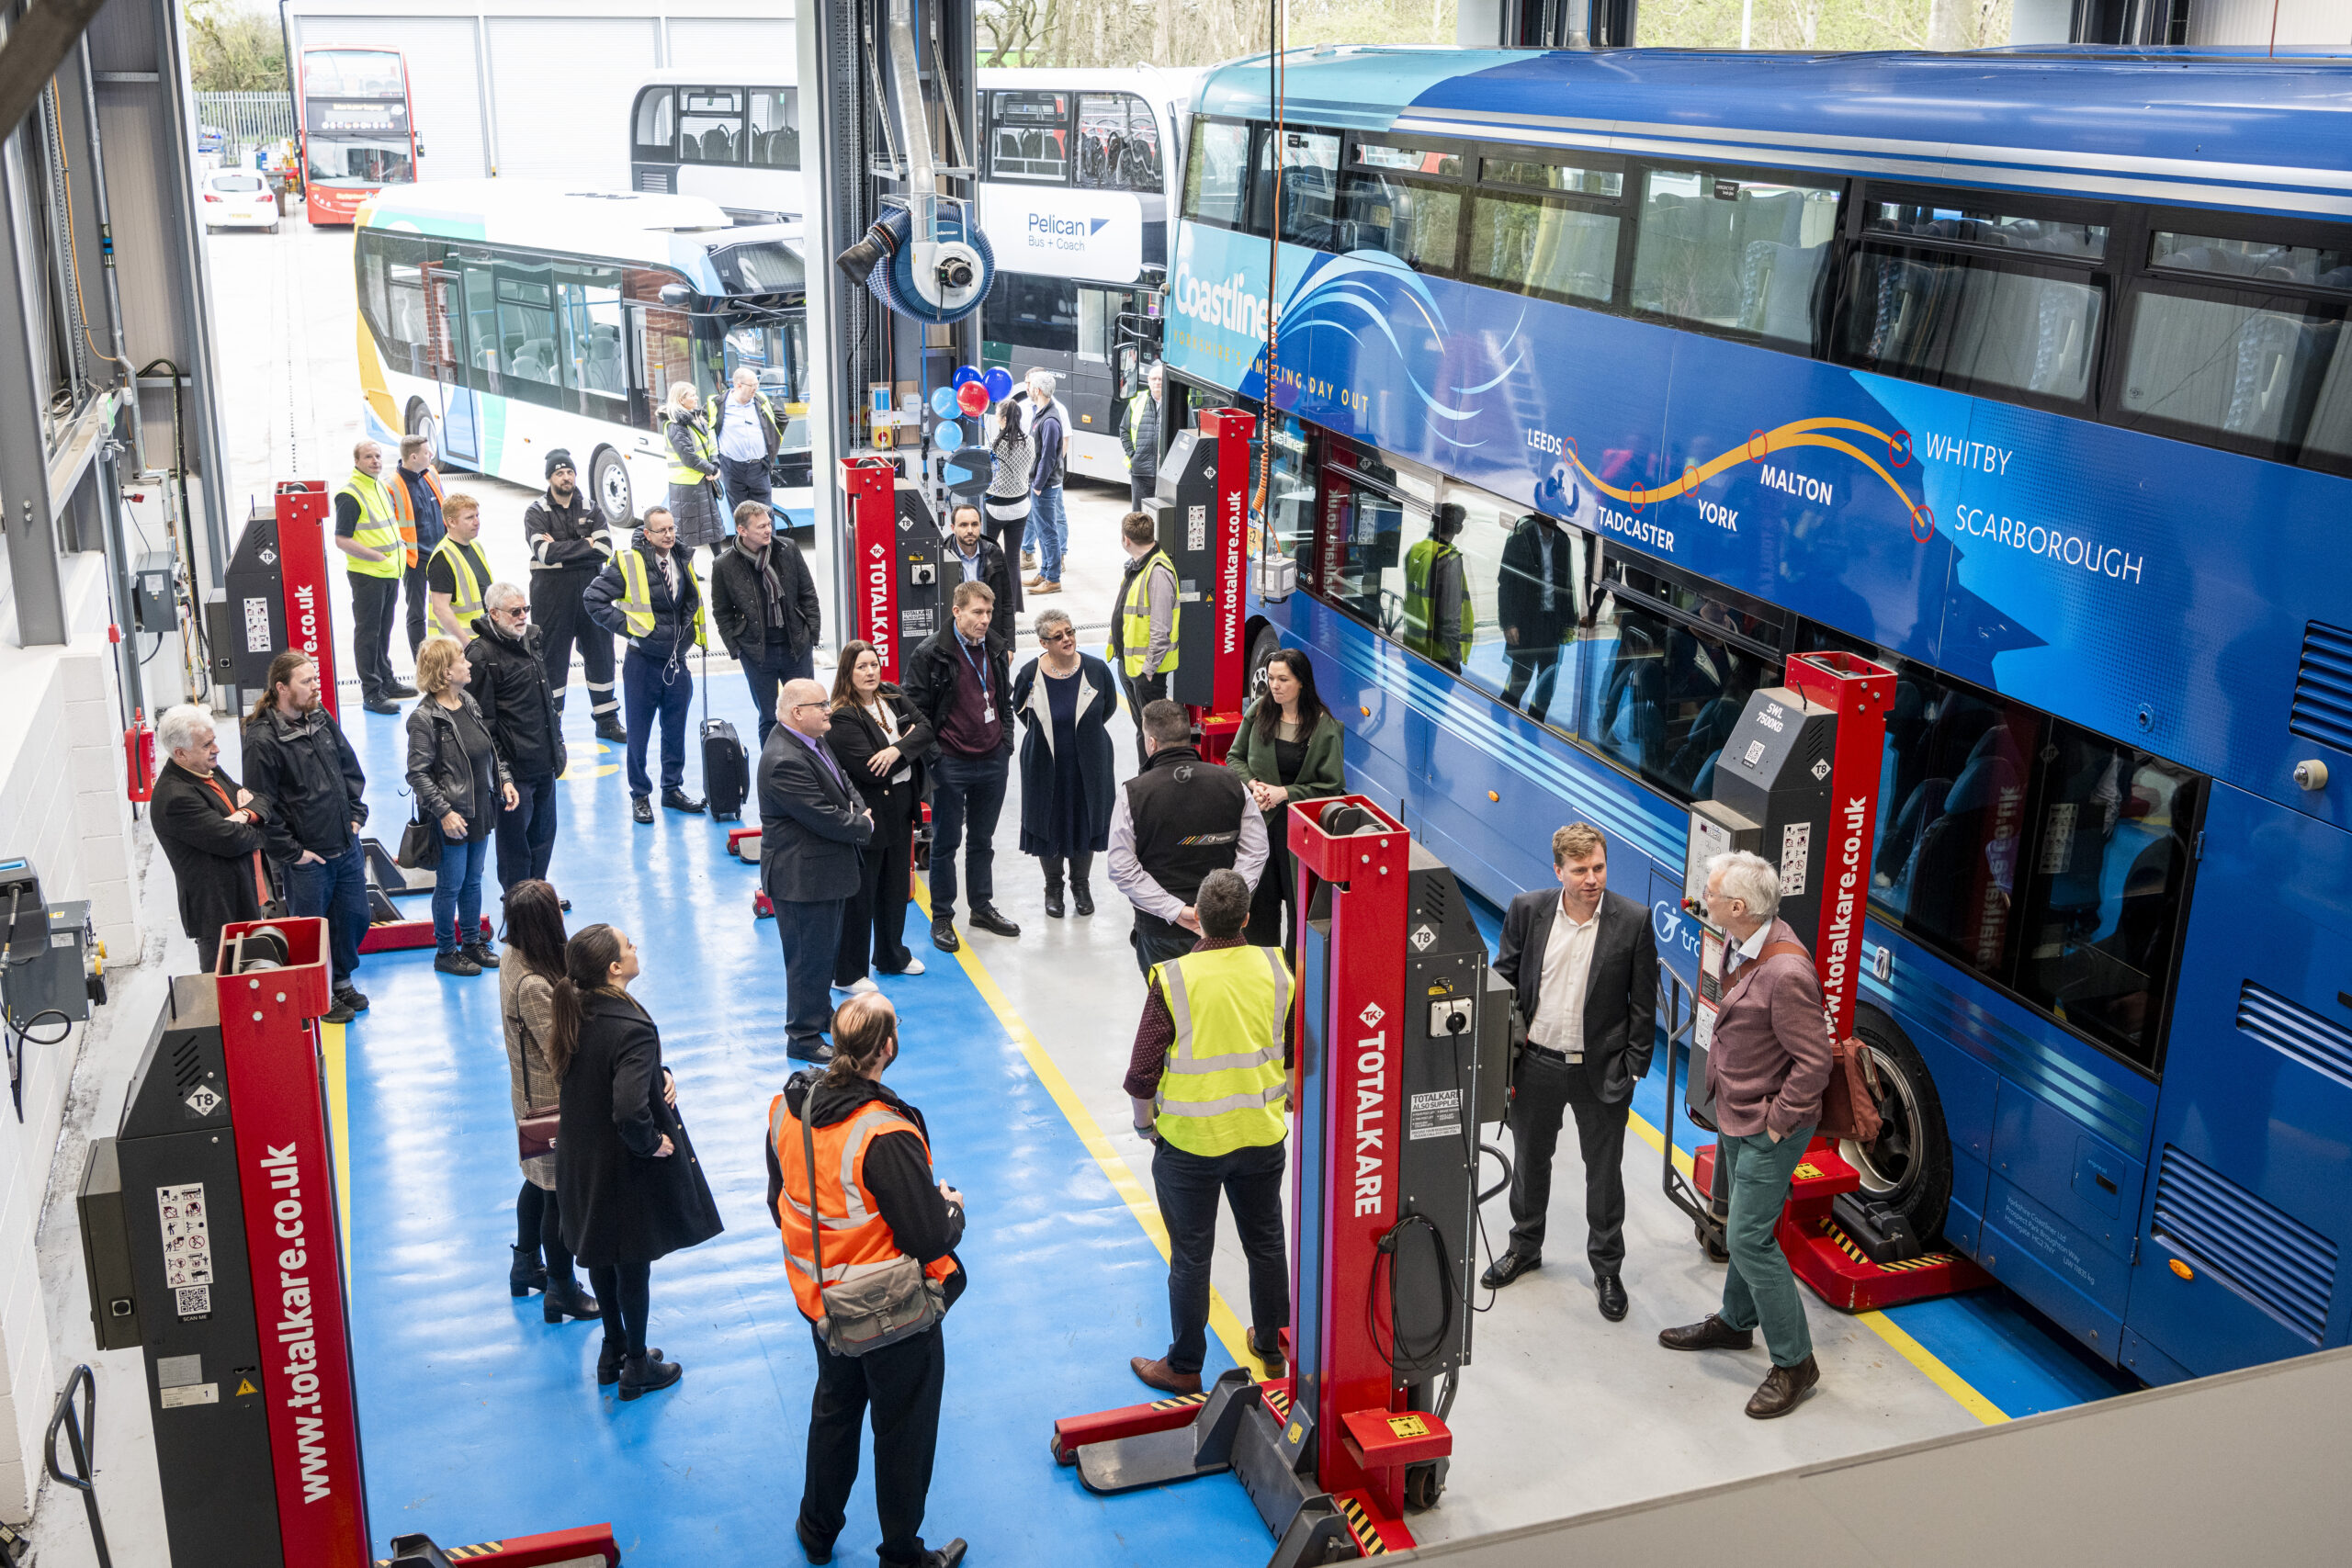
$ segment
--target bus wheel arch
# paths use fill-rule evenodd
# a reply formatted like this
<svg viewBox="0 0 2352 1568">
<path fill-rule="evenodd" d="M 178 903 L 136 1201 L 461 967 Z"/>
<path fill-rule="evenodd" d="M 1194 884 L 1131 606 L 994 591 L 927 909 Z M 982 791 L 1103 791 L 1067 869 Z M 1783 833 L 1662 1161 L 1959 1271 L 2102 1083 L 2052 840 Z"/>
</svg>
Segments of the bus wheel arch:
<svg viewBox="0 0 2352 1568">
<path fill-rule="evenodd" d="M 423 434 L 432 442 L 436 460 L 441 457 L 440 423 L 422 398 L 412 398 L 407 405 L 403 421 L 403 433 L 407 434 Z"/>
<path fill-rule="evenodd" d="M 1879 1138 L 1867 1147 L 1849 1139 L 1839 1143 L 1839 1155 L 1863 1177 L 1860 1196 L 1884 1202 L 1905 1214 L 1924 1244 L 1939 1236 L 1953 1188 L 1953 1156 L 1940 1100 L 1924 1059 L 1903 1030 L 1884 1010 L 1866 1002 L 1857 1002 L 1854 1034 L 1862 1043 L 1879 1084 L 1875 1097 L 1884 1122 Z"/>
<path fill-rule="evenodd" d="M 590 492 L 608 526 L 626 526 L 634 520 L 633 491 L 627 463 L 616 450 L 609 446 L 598 446 L 592 459 L 589 473 Z"/>
<path fill-rule="evenodd" d="M 1251 615 L 1246 622 L 1244 646 L 1248 649 L 1244 701 L 1245 708 L 1263 695 L 1268 667 L 1274 653 L 1280 650 L 1282 645 L 1278 630 L 1263 615 Z"/>
</svg>

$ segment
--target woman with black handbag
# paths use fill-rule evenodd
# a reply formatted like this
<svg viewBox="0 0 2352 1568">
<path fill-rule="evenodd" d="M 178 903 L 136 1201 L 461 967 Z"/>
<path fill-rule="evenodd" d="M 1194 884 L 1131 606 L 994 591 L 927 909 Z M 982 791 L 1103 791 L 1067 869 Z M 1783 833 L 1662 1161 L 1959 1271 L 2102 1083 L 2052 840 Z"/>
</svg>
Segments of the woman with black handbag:
<svg viewBox="0 0 2352 1568">
<path fill-rule="evenodd" d="M 596 1374 L 600 1387 L 618 1384 L 619 1397 L 627 1402 L 676 1383 L 684 1369 L 646 1346 L 651 1262 L 721 1233 L 723 1224 L 676 1106 L 676 1080 L 662 1065 L 659 1031 L 627 987 L 641 972 L 638 951 L 624 933 L 606 924 L 585 928 L 565 945 L 565 976 L 553 986 L 548 1055 L 561 1085 L 556 1154 L 563 1241 L 589 1274 L 605 1327 Z"/>
<path fill-rule="evenodd" d="M 481 886 L 499 812 L 515 807 L 518 795 L 483 715 L 468 690 L 472 671 L 459 645 L 450 637 L 427 638 L 417 654 L 417 681 L 424 694 L 407 716 L 407 776 L 422 820 L 436 824 L 442 841 L 431 908 L 438 948 L 434 966 L 439 973 L 468 977 L 498 966 L 498 959 L 481 931 Z"/>
<path fill-rule="evenodd" d="M 934 1458 L 944 1375 L 944 1343 L 939 1321 L 967 1283 L 955 1248 L 966 1225 L 961 1194 L 935 1178 L 923 1118 L 879 1081 L 899 1053 L 896 1012 L 886 996 L 854 996 L 835 1011 L 831 1064 L 797 1073 L 772 1103 L 768 1146 L 769 1209 L 781 1229 L 795 1303 L 810 1324 L 818 1371 L 806 1447 L 806 1480 L 795 1532 L 808 1562 L 829 1562 L 858 1472 L 861 1427 L 872 1409 L 880 1561 L 893 1568 L 955 1568 L 967 1552 L 962 1538 L 926 1551 L 921 1534 Z"/>
<path fill-rule="evenodd" d="M 564 977 L 565 934 L 559 896 L 548 882 L 533 879 L 516 883 L 505 902 L 507 962 L 500 973 L 501 1004 L 523 1181 L 516 1205 L 517 1231 L 509 1279 L 511 1295 L 521 1299 L 536 1289 L 544 1292 L 543 1316 L 548 1324 L 599 1318 L 601 1304 L 579 1286 L 572 1256 L 562 1242 L 554 1144 L 560 1078 L 549 1058 L 554 986 Z"/>
</svg>

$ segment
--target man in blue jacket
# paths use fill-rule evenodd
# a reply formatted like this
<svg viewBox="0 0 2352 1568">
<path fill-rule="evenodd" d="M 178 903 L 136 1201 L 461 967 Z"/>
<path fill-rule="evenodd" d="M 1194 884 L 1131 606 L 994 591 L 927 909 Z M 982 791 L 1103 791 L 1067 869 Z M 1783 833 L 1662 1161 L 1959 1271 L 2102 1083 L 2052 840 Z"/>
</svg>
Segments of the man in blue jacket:
<svg viewBox="0 0 2352 1568">
<path fill-rule="evenodd" d="M 632 816 L 639 824 L 652 823 L 651 784 L 646 762 L 651 726 L 659 720 L 662 751 L 662 804 L 665 808 L 684 813 L 702 813 L 706 802 L 684 792 L 685 737 L 694 685 L 685 657 L 687 649 L 705 643 L 704 604 L 690 551 L 678 545 L 675 521 L 667 507 L 648 508 L 630 548 L 617 552 L 583 593 L 582 609 L 596 625 L 625 639 L 628 649 L 621 669 L 627 738 L 627 770 L 633 798 Z"/>
</svg>

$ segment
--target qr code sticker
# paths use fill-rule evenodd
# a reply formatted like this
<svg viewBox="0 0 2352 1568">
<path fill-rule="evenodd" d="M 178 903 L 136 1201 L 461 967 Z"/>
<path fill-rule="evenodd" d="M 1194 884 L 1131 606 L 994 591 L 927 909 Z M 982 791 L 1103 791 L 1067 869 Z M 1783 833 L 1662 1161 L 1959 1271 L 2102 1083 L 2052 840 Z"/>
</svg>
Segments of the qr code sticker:
<svg viewBox="0 0 2352 1568">
<path fill-rule="evenodd" d="M 176 1291 L 176 1315 L 182 1319 L 208 1315 L 210 1310 L 210 1286 L 206 1286 L 185 1287 Z"/>
</svg>

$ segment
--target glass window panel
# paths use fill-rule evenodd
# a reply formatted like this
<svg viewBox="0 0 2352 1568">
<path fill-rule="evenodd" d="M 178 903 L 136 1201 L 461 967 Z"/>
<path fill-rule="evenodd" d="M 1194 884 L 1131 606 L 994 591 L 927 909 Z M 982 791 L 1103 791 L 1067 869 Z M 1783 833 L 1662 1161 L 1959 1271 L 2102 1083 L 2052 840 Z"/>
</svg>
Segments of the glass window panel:
<svg viewBox="0 0 2352 1568">
<path fill-rule="evenodd" d="M 1353 164 L 1360 167 L 1432 175 L 1455 176 L 1461 175 L 1463 161 L 1458 153 L 1369 142 L 1357 142 L 1353 150 Z"/>
<path fill-rule="evenodd" d="M 638 101 L 635 121 L 634 141 L 640 156 L 654 161 L 666 161 L 675 155 L 673 135 L 674 103 L 672 88 L 660 87 L 645 90 Z"/>
<path fill-rule="evenodd" d="M 1569 728 L 1574 721 L 1575 649 L 1579 615 L 1587 594 L 1588 536 L 1544 514 L 1504 508 L 1496 516 L 1503 536 L 1496 551 L 1492 603 L 1504 677 L 1498 691 L 1503 701 L 1538 721 Z M 1492 670 L 1483 660 L 1474 662 L 1474 675 Z"/>
<path fill-rule="evenodd" d="M 2207 430 L 2292 446 L 2300 444 L 2326 383 L 2344 379 L 2335 363 L 2345 356 L 2341 320 L 2317 318 L 2298 302 L 2246 300 L 2220 300 L 2142 292 L 2135 300 L 2122 404 L 2129 412 L 2188 423 Z"/>
<path fill-rule="evenodd" d="M 581 412 L 592 417 L 625 423 L 629 387 L 623 335 L 620 276 L 616 270 L 598 268 L 563 276 L 558 289 L 564 339 L 562 367 L 564 384 L 578 393 Z"/>
<path fill-rule="evenodd" d="M 504 362 L 507 394 L 544 402 L 559 402 L 560 352 L 558 343 L 552 288 L 543 276 L 537 278 L 511 276 L 502 273 L 496 282 L 496 309 L 499 351 Z"/>
<path fill-rule="evenodd" d="M 2078 401 L 2088 390 L 2104 298 L 2103 286 L 2094 281 L 2041 277 L 2005 270 L 1972 257 L 1920 253 L 1904 256 L 1867 254 L 1855 256 L 1841 343 L 1847 357 L 1891 374 L 1933 383 L 1962 380 Z"/>
<path fill-rule="evenodd" d="M 1336 247 L 1334 215 L 1340 138 L 1336 134 L 1286 130 L 1278 134 L 1270 130 L 1260 141 L 1256 159 L 1251 228 L 1262 232 L 1278 210 L 1283 241 L 1326 251 Z M 1281 174 L 1278 192 L 1272 172 L 1277 166 Z M 1279 159 L 1274 158 L 1275 142 L 1280 141 Z"/>
<path fill-rule="evenodd" d="M 2069 223 L 1996 213 L 1972 206 L 1942 207 L 1904 202 L 1876 202 L 1866 209 L 1865 229 L 1870 233 L 1960 242 L 2032 253 L 2097 259 L 2103 256 L 2109 232 L 2106 226 Z"/>
<path fill-rule="evenodd" d="M 1313 586 L 1313 546 L 1316 513 L 1315 472 L 1308 427 L 1293 416 L 1283 416 L 1268 434 L 1272 450 L 1268 507 L 1261 525 L 1270 530 L 1269 553 L 1297 558 L 1303 584 Z"/>
<path fill-rule="evenodd" d="M 311 96 L 375 97 L 399 97 L 404 90 L 401 55 L 390 51 L 342 50 L 305 51 L 301 57 L 304 93 Z"/>
<path fill-rule="evenodd" d="M 1695 171 L 1651 171 L 1645 175 L 1632 290 L 1634 308 L 1700 324 L 1758 335 L 1764 341 L 1803 349 L 1812 344 L 1821 272 L 1837 228 L 1838 195 L 1836 189 L 1726 178 Z"/>
<path fill-rule="evenodd" d="M 800 166 L 797 88 L 756 89 L 750 92 L 750 126 L 746 160 L 752 167 L 775 170 L 797 170 Z"/>
<path fill-rule="evenodd" d="M 1109 336 L 1112 315 L 1109 292 L 1099 288 L 1080 288 L 1078 291 L 1078 318 L 1075 352 L 1078 359 L 1098 363 L 1107 363 Z"/>
<path fill-rule="evenodd" d="M 1592 196 L 1619 197 L 1622 193 L 1623 177 L 1621 172 L 1591 170 L 1543 162 L 1513 159 L 1482 158 L 1479 175 L 1485 180 Z"/>
<path fill-rule="evenodd" d="M 1247 126 L 1194 118 L 1187 164 L 1183 215 L 1236 227 L 1242 223 L 1248 158 L 1249 131 Z"/>
<path fill-rule="evenodd" d="M 1451 271 L 1454 268 L 1462 194 L 1454 189 L 1387 179 L 1376 175 L 1351 172 L 1345 177 L 1336 243 L 1340 251 L 1377 250 L 1395 255 L 1418 270 Z"/>
<path fill-rule="evenodd" d="M 2016 918 L 2025 942 L 2015 988 L 2056 1017 L 2143 1066 L 2153 1067 L 2200 792 L 2198 777 L 2143 752 L 2065 724 L 2054 724 L 2039 795 L 2040 833 Z"/>
<path fill-rule="evenodd" d="M 469 264 L 464 274 L 464 301 L 468 336 L 468 380 L 475 389 L 495 393 L 504 390 L 506 360 L 501 350 L 495 296 L 495 275 L 487 260 Z"/>
<path fill-rule="evenodd" d="M 982 336 L 990 348 L 1075 353 L 1078 341 L 1079 289 L 1071 280 L 999 271 L 982 305 Z"/>
<path fill-rule="evenodd" d="M 1160 159 L 1157 125 L 1145 101 L 1130 94 L 1082 94 L 1078 98 L 1078 183 L 1081 187 L 1153 192 L 1161 189 Z"/>
<path fill-rule="evenodd" d="M 2159 231 L 2151 237 L 2150 265 L 2220 276 L 2352 290 L 2352 245 L 2322 248 L 2277 244 L 2265 241 L 2220 238 Z"/>
<path fill-rule="evenodd" d="M 1375 455 L 1348 447 L 1325 463 L 1321 507 L 1317 525 L 1317 580 L 1334 606 L 1384 636 L 1403 641 L 1406 587 L 1404 568 L 1408 534 L 1417 540 L 1427 535 L 1437 490 L 1436 482 L 1413 470 L 1393 467 Z"/>
<path fill-rule="evenodd" d="M 994 91 L 988 157 L 991 177 L 1065 184 L 1069 175 L 1069 95 L 1050 90 L 1027 89 Z"/>
<path fill-rule="evenodd" d="M 738 89 L 679 88 L 680 160 L 684 163 L 739 164 L 743 161 L 745 132 L 742 93 Z"/>
<path fill-rule="evenodd" d="M 1473 201 L 1468 271 L 1510 288 L 1605 302 L 1613 295 L 1619 217 L 1528 199 L 1481 195 Z"/>
<path fill-rule="evenodd" d="M 1780 665 L 1733 645 L 1718 635 L 1660 614 L 1624 593 L 1611 593 L 1598 611 L 1586 661 L 1592 685 L 1577 716 L 1578 736 L 1654 784 L 1684 798 L 1708 795 L 1712 787 L 1713 765 L 1751 692 L 1779 675 Z"/>
</svg>

